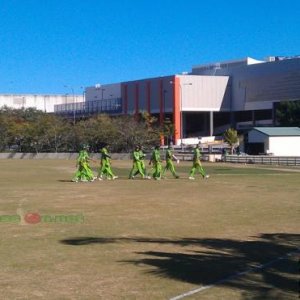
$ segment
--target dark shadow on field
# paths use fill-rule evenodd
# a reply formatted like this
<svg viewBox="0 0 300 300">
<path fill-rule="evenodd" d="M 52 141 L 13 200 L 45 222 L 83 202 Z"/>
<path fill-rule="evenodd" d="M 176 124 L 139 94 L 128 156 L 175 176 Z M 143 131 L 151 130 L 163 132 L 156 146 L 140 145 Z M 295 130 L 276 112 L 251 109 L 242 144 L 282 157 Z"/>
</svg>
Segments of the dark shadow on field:
<svg viewBox="0 0 300 300">
<path fill-rule="evenodd" d="M 289 299 L 298 296 L 299 262 L 299 250 L 300 234 L 264 234 L 247 241 L 228 239 L 208 239 L 184 238 L 175 240 L 155 238 L 113 238 L 81 237 L 59 241 L 64 244 L 76 246 L 92 244 L 121 243 L 133 243 L 162 244 L 174 245 L 174 251 L 148 251 L 135 253 L 141 258 L 122 261 L 122 263 L 128 263 L 144 267 L 148 265 L 151 269 L 146 273 L 156 276 L 168 277 L 173 279 L 196 284 L 200 286 L 214 284 L 238 290 L 242 293 L 244 299 Z M 235 276 L 238 272 L 250 271 L 242 276 Z"/>
<path fill-rule="evenodd" d="M 70 180 L 64 179 L 60 179 L 62 180 L 56 180 L 59 182 L 73 182 L 73 181 L 69 179 Z"/>
</svg>

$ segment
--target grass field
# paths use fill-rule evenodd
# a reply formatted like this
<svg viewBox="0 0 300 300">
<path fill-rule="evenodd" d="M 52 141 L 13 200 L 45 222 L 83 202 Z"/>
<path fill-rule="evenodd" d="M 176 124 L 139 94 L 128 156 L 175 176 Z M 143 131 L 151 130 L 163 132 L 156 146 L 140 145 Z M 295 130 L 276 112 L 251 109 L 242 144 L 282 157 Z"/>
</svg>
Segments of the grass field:
<svg viewBox="0 0 300 300">
<path fill-rule="evenodd" d="M 113 162 L 115 173 L 121 177 L 117 180 L 87 183 L 70 183 L 75 170 L 75 161 L 37 160 L 0 160 L 0 224 L 1 232 L 0 263 L 0 299 L 171 299 L 195 289 L 203 289 L 183 299 L 297 299 L 298 295 L 300 234 L 299 229 L 300 169 L 281 169 L 251 166 L 207 163 L 203 165 L 211 176 L 207 181 L 199 177 L 194 182 L 187 179 L 190 163 L 181 163 L 177 168 L 182 178 L 174 180 L 169 173 L 167 179 L 162 181 L 126 179 L 132 164 L 128 161 Z M 248 271 L 238 276 L 231 276 L 244 271 Z"/>
</svg>

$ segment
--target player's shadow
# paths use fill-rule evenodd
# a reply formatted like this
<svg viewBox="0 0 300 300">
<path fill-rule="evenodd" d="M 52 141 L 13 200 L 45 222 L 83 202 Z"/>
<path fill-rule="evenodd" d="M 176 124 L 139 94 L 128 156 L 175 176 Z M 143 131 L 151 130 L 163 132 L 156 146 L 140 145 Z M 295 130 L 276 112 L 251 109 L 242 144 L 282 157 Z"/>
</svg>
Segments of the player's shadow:
<svg viewBox="0 0 300 300">
<path fill-rule="evenodd" d="M 73 181 L 69 179 L 70 180 L 64 179 L 60 179 L 56 181 L 60 182 L 64 182 L 62 183 L 68 182 L 72 182 L 73 184 Z"/>
<path fill-rule="evenodd" d="M 156 276 L 162 276 L 202 286 L 216 283 L 221 286 L 239 290 L 244 299 L 283 299 L 295 296 L 298 292 L 298 283 L 296 278 L 299 271 L 296 260 L 299 243 L 300 235 L 296 234 L 263 234 L 250 240 L 244 241 L 229 239 L 203 239 L 187 238 L 172 240 L 167 239 L 139 238 L 107 238 L 87 237 L 62 240 L 63 244 L 78 246 L 96 243 L 99 244 L 124 242 L 149 244 L 149 246 L 143 245 L 143 248 L 148 247 L 147 251 L 136 252 L 138 257 L 133 260 L 124 260 L 120 263 L 130 263 L 142 268 L 143 272 Z M 151 250 L 151 244 L 168 245 L 173 245 L 172 251 L 163 251 Z M 149 267 L 145 272 L 145 265 Z M 236 276 L 240 272 L 247 272 Z M 288 257 L 288 253 L 294 253 Z"/>
</svg>

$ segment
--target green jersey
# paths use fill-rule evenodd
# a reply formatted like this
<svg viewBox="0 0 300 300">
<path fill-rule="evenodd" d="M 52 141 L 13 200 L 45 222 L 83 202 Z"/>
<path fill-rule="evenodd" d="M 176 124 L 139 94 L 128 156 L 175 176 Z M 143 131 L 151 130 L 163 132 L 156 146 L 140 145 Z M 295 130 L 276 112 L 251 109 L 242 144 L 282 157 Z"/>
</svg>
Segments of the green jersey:
<svg viewBox="0 0 300 300">
<path fill-rule="evenodd" d="M 146 156 L 143 152 L 144 151 L 140 150 L 139 153 L 140 160 L 144 160 Z"/>
<path fill-rule="evenodd" d="M 104 161 L 110 161 L 108 160 L 112 157 L 108 154 L 108 150 L 104 147 L 103 149 L 102 147 L 101 154 L 101 160 Z"/>
<path fill-rule="evenodd" d="M 173 154 L 171 150 L 169 149 L 167 149 L 166 154 L 166 161 L 169 160 L 171 160 L 173 156 Z"/>
<path fill-rule="evenodd" d="M 84 163 L 88 161 L 89 157 L 88 152 L 85 150 L 81 150 L 79 153 L 79 155 L 77 161 L 79 163 Z"/>
<path fill-rule="evenodd" d="M 141 158 L 140 157 L 140 151 L 135 150 L 133 153 L 133 161 L 136 162 L 140 162 Z"/>
<path fill-rule="evenodd" d="M 201 153 L 199 148 L 195 148 L 194 150 L 193 157 L 193 161 L 195 162 L 199 160 L 200 160 L 201 156 Z"/>
<path fill-rule="evenodd" d="M 159 150 L 155 149 L 155 151 L 154 149 L 152 153 L 151 160 L 152 162 L 157 163 L 161 161 L 160 152 Z"/>
</svg>

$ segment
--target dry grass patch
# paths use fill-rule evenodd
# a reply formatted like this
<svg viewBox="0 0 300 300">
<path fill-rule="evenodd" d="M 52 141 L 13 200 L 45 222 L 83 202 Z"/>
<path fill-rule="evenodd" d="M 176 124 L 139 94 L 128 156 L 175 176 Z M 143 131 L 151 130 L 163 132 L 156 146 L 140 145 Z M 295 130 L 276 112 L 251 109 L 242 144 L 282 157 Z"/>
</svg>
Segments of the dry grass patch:
<svg viewBox="0 0 300 300">
<path fill-rule="evenodd" d="M 119 180 L 88 183 L 73 183 L 69 182 L 75 170 L 74 161 L 32 160 L 0 160 L 0 209 L 1 215 L 35 212 L 42 216 L 71 215 L 83 215 L 84 222 L 40 222 L 36 224 L 1 222 L 1 240 L 0 257 L 2 274 L 0 284 L 3 299 L 168 299 L 200 286 L 205 286 L 236 273 L 258 265 L 264 264 L 299 248 L 299 217 L 300 173 L 270 169 L 259 169 L 254 167 L 217 164 L 203 164 L 212 178 L 205 180 L 199 178 L 193 182 L 187 179 L 190 163 L 182 163 L 177 167 L 181 178 L 177 180 L 172 178 L 160 181 L 127 179 L 132 163 L 127 161 L 114 162 L 115 173 L 120 176 Z M 226 282 L 186 299 L 275 299 L 289 299 L 297 296 L 297 257 L 293 255 L 277 262 L 266 268 Z"/>
</svg>

